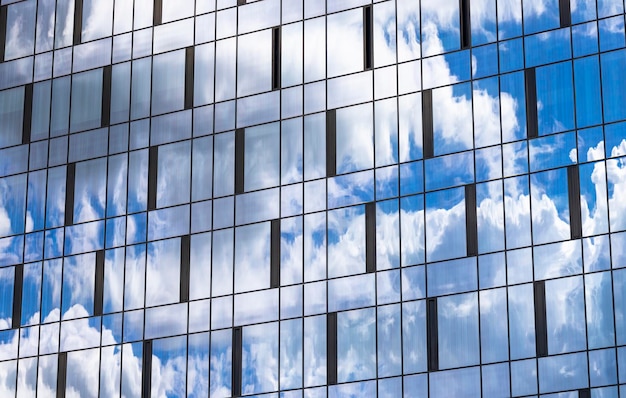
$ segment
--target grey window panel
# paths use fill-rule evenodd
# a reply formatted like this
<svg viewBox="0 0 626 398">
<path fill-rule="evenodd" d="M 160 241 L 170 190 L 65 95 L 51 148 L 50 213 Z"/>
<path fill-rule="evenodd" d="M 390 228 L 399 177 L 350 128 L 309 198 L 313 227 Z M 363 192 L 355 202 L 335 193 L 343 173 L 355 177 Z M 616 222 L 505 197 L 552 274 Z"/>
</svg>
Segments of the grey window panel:
<svg viewBox="0 0 626 398">
<path fill-rule="evenodd" d="M 423 158 L 426 159 L 432 158 L 434 155 L 433 128 L 433 117 L 432 94 L 432 90 L 424 90 L 422 93 L 422 122 L 423 144 Z"/>
<path fill-rule="evenodd" d="M 280 252 L 281 238 L 280 219 L 275 219 L 271 221 L 271 231 L 270 264 L 270 288 L 276 288 L 280 286 Z"/>
<path fill-rule="evenodd" d="M 15 267 L 14 282 L 13 301 L 12 324 L 12 328 L 15 329 L 19 328 L 21 324 L 22 301 L 23 281 L 23 274 L 24 264 L 19 264 Z"/>
<path fill-rule="evenodd" d="M 536 346 L 536 355 L 539 357 L 544 357 L 548 355 L 547 328 L 546 310 L 545 287 L 545 281 L 538 281 L 534 283 L 535 326 Z"/>
<path fill-rule="evenodd" d="M 153 25 L 156 26 L 161 24 L 162 22 L 162 0 L 154 0 L 153 11 Z"/>
<path fill-rule="evenodd" d="M 336 175 L 336 109 L 331 109 L 326 112 L 326 171 L 327 177 L 332 177 Z"/>
<path fill-rule="evenodd" d="M 152 343 L 151 339 L 143 342 L 142 359 L 142 376 L 141 397 L 151 397 L 151 381 L 152 359 Z"/>
<path fill-rule="evenodd" d="M 94 294 L 94 316 L 98 316 L 102 315 L 103 311 L 104 284 L 105 264 L 105 254 L 104 250 L 96 251 L 95 279 Z"/>
<path fill-rule="evenodd" d="M 427 302 L 426 314 L 427 328 L 427 347 L 428 369 L 430 371 L 436 371 L 439 369 L 438 346 L 438 326 L 437 303 L 437 298 L 430 298 Z"/>
<path fill-rule="evenodd" d="M 149 148 L 148 183 L 148 210 L 152 210 L 156 209 L 156 202 L 158 178 L 157 174 L 158 166 L 158 146 L 154 146 Z"/>
<path fill-rule="evenodd" d="M 364 52 L 363 50 L 364 58 L 364 69 L 368 70 L 373 68 L 373 18 L 372 5 L 363 7 L 363 34 Z"/>
<path fill-rule="evenodd" d="M 274 27 L 272 31 L 272 89 L 276 90 L 281 88 L 281 26 L 278 27 Z"/>
<path fill-rule="evenodd" d="M 529 68 L 524 70 L 525 78 L 526 102 L 527 130 L 527 138 L 534 138 L 538 136 L 538 120 L 537 101 L 536 78 L 535 68 Z"/>
<path fill-rule="evenodd" d="M 73 45 L 77 45 L 81 43 L 82 29 L 83 0 L 75 0 L 74 7 L 74 24 L 73 41 Z"/>
<path fill-rule="evenodd" d="M 185 109 L 193 109 L 194 91 L 194 77 L 195 53 L 194 48 L 196 48 L 192 46 L 186 48 L 185 59 L 185 90 L 184 105 Z"/>
<path fill-rule="evenodd" d="M 112 66 L 104 66 L 103 70 L 102 85 L 103 83 L 102 92 L 102 99 L 101 104 L 102 108 L 101 113 L 101 127 L 105 127 L 110 125 L 111 102 L 112 74 Z"/>
<path fill-rule="evenodd" d="M 238 328 L 233 328 L 232 343 L 232 383 L 231 387 L 232 391 L 232 396 L 237 397 L 241 396 L 242 376 L 242 330 L 239 326 Z"/>
<path fill-rule="evenodd" d="M 327 382 L 329 385 L 333 385 L 337 384 L 337 371 L 338 373 L 337 364 L 337 313 L 328 313 L 327 316 Z"/>
<path fill-rule="evenodd" d="M 582 237 L 582 223 L 581 214 L 580 191 L 579 169 L 577 165 L 568 166 L 567 172 L 568 180 L 568 195 L 569 201 L 570 225 L 571 239 L 578 239 Z"/>
<path fill-rule="evenodd" d="M 32 112 L 33 100 L 33 85 L 32 83 L 25 86 L 24 97 L 23 123 L 22 128 L 22 144 L 26 144 L 30 143 L 31 135 Z"/>
<path fill-rule="evenodd" d="M 465 186 L 465 197 L 466 219 L 466 232 L 467 256 L 474 256 L 478 255 L 477 221 L 477 212 L 476 184 L 470 184 Z"/>
<path fill-rule="evenodd" d="M 235 132 L 235 193 L 240 194 L 244 192 L 244 167 L 245 145 L 245 129 L 237 129 Z"/>
<path fill-rule="evenodd" d="M 365 216 L 366 228 L 365 232 L 366 236 L 366 272 L 371 273 L 376 272 L 376 202 L 370 202 L 365 205 Z"/>
<path fill-rule="evenodd" d="M 4 62 L 5 50 L 6 41 L 7 19 L 8 14 L 7 12 L 9 6 L 5 5 L 0 7 L 0 62 Z"/>
<path fill-rule="evenodd" d="M 74 203 L 75 185 L 75 163 L 71 163 L 67 165 L 66 174 L 66 186 L 65 209 L 65 225 L 69 226 L 73 224 Z"/>
<path fill-rule="evenodd" d="M 180 268 L 180 302 L 185 302 L 189 301 L 190 272 L 190 257 L 191 253 L 190 244 L 190 235 L 185 235 L 181 237 Z"/>
<path fill-rule="evenodd" d="M 58 360 L 57 365 L 57 387 L 56 398 L 65 398 L 66 383 L 67 363 L 67 352 L 59 352 L 57 360 Z"/>
<path fill-rule="evenodd" d="M 470 6 L 470 0 L 459 0 L 460 18 L 460 31 L 461 49 L 466 49 L 470 48 L 471 44 L 471 29 Z"/>
</svg>

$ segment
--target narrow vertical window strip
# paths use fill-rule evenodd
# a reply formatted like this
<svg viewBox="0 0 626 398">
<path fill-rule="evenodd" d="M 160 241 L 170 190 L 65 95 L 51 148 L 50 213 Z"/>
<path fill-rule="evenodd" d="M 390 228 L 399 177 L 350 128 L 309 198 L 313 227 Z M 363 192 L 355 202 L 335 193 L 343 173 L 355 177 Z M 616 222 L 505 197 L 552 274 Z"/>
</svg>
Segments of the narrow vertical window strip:
<svg viewBox="0 0 626 398">
<path fill-rule="evenodd" d="M 244 177 L 245 135 L 245 129 L 237 129 L 235 132 L 235 194 L 242 194 L 244 191 Z"/>
<path fill-rule="evenodd" d="M 437 298 L 430 298 L 427 302 L 427 346 L 428 368 L 429 371 L 435 371 L 439 370 L 438 363 L 438 329 Z"/>
<path fill-rule="evenodd" d="M 336 109 L 331 109 L 326 112 L 326 161 L 327 177 L 332 177 L 336 175 Z"/>
<path fill-rule="evenodd" d="M 366 254 L 366 272 L 371 273 L 376 272 L 376 206 L 375 202 L 370 202 L 365 205 L 365 210 Z"/>
<path fill-rule="evenodd" d="M 272 90 L 277 90 L 281 88 L 281 27 L 274 27 L 272 31 Z"/>
<path fill-rule="evenodd" d="M 66 171 L 66 187 L 65 210 L 65 225 L 69 226 L 73 224 L 74 200 L 75 188 L 74 190 L 75 182 L 75 163 L 68 163 Z"/>
<path fill-rule="evenodd" d="M 33 83 L 25 85 L 24 98 L 23 116 L 22 133 L 22 144 L 26 144 L 30 143 L 31 131 L 32 114 L 33 96 Z"/>
<path fill-rule="evenodd" d="M 372 5 L 363 7 L 363 38 L 364 52 L 363 50 L 364 58 L 364 70 L 368 70 L 373 68 L 373 20 Z"/>
<path fill-rule="evenodd" d="M 65 398 L 66 383 L 67 361 L 67 352 L 59 352 L 57 360 L 57 387 L 56 398 Z"/>
<path fill-rule="evenodd" d="M 536 79 L 535 68 L 526 68 L 525 73 L 526 106 L 527 120 L 527 138 L 533 138 L 538 137 L 538 121 L 537 102 Z"/>
<path fill-rule="evenodd" d="M 13 302 L 12 323 L 12 328 L 15 329 L 19 328 L 21 325 L 22 296 L 23 286 L 23 264 L 19 264 L 15 267 L 14 282 Z"/>
<path fill-rule="evenodd" d="M 327 381 L 329 385 L 333 385 L 337 384 L 337 313 L 327 313 Z"/>
<path fill-rule="evenodd" d="M 570 0 L 559 0 L 560 27 L 567 27 L 571 25 L 571 15 Z"/>
<path fill-rule="evenodd" d="M 74 7 L 74 24 L 73 41 L 73 45 L 77 45 L 81 43 L 82 37 L 82 24 L 83 4 L 83 0 L 75 0 Z"/>
<path fill-rule="evenodd" d="M 461 48 L 466 49 L 470 48 L 471 44 L 471 27 L 470 0 L 459 0 L 460 18 L 460 22 Z"/>
<path fill-rule="evenodd" d="M 237 0 L 237 5 L 239 6 L 244 5 L 246 4 L 246 0 Z"/>
<path fill-rule="evenodd" d="M 101 127 L 105 127 L 110 125 L 110 116 L 111 94 L 112 72 L 112 68 L 110 65 L 103 68 L 102 91 L 101 116 Z"/>
<path fill-rule="evenodd" d="M 151 397 L 151 381 L 152 359 L 152 343 L 151 339 L 143 342 L 142 361 L 142 374 L 141 397 Z"/>
<path fill-rule="evenodd" d="M 281 236 L 280 219 L 275 219 L 271 221 L 271 225 L 270 262 L 270 288 L 278 288 L 280 285 L 280 260 Z"/>
<path fill-rule="evenodd" d="M 180 262 L 180 303 L 189 301 L 190 270 L 190 256 L 191 252 L 190 245 L 190 235 L 185 235 L 181 237 Z"/>
<path fill-rule="evenodd" d="M 153 11 L 153 26 L 157 26 L 161 24 L 162 22 L 162 0 L 154 0 Z"/>
<path fill-rule="evenodd" d="M 194 100 L 194 73 L 195 57 L 194 46 L 186 47 L 185 70 L 185 109 L 192 109 Z"/>
<path fill-rule="evenodd" d="M 231 387 L 232 391 L 232 396 L 237 397 L 241 396 L 242 388 L 241 390 L 242 382 L 242 330 L 239 326 L 233 329 L 232 344 L 232 383 Z"/>
<path fill-rule="evenodd" d="M 7 30 L 7 25 L 8 7 L 9 6 L 5 5 L 0 7 L 0 63 L 4 61 L 5 53 L 6 36 Z"/>
<path fill-rule="evenodd" d="M 423 155 L 424 159 L 428 159 L 434 156 L 433 127 L 433 119 L 432 96 L 432 90 L 424 90 L 422 93 L 422 115 L 423 149 Z"/>
<path fill-rule="evenodd" d="M 535 324 L 536 348 L 536 355 L 539 357 L 544 357 L 548 355 L 547 330 L 546 310 L 545 289 L 545 281 L 535 281 L 534 286 Z"/>
<path fill-rule="evenodd" d="M 148 179 L 148 210 L 156 210 L 157 194 L 157 185 L 158 181 L 157 177 L 158 161 L 158 146 L 154 146 L 149 148 L 149 156 Z"/>
<path fill-rule="evenodd" d="M 582 223 L 581 214 L 580 191 L 579 169 L 577 165 L 567 167 L 568 181 L 568 195 L 569 201 L 570 225 L 571 239 L 578 239 L 582 237 Z"/>
<path fill-rule="evenodd" d="M 476 184 L 470 184 L 465 186 L 465 197 L 466 219 L 466 234 L 467 256 L 477 256 L 478 254 L 477 222 L 476 193 Z"/>
<path fill-rule="evenodd" d="M 104 250 L 100 250 L 96 252 L 95 276 L 94 297 L 94 316 L 99 316 L 103 314 L 103 305 L 104 285 L 105 263 L 105 254 Z"/>
<path fill-rule="evenodd" d="M 586 389 L 579 389 L 578 392 L 578 397 L 581 398 L 591 398 L 591 392 L 589 388 L 584 388 Z"/>
</svg>

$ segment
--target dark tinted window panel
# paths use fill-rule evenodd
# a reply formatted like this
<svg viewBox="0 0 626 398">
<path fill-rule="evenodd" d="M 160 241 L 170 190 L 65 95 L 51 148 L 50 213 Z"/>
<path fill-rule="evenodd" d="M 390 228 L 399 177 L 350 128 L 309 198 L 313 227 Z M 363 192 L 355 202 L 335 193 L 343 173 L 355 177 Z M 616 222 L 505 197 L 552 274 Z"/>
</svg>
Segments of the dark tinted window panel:
<svg viewBox="0 0 626 398">
<path fill-rule="evenodd" d="M 560 25 L 562 27 L 566 27 L 571 25 L 571 15 L 570 0 L 559 0 Z"/>
<path fill-rule="evenodd" d="M 7 24 L 7 5 L 0 7 L 0 62 L 4 61 L 5 52 Z"/>
<path fill-rule="evenodd" d="M 73 224 L 74 202 L 74 196 L 75 192 L 74 188 L 75 184 L 75 163 L 71 163 L 67 165 L 66 174 L 66 186 L 65 209 L 65 225 L 69 226 Z"/>
<path fill-rule="evenodd" d="M 75 0 L 74 7 L 75 7 L 74 12 L 74 22 L 73 43 L 75 46 L 81 43 L 83 12 L 83 0 Z"/>
<path fill-rule="evenodd" d="M 162 22 L 162 0 L 154 0 L 153 13 L 153 25 L 156 26 L 161 24 Z"/>
<path fill-rule="evenodd" d="M 275 27 L 272 31 L 272 89 L 275 90 L 281 88 L 281 27 Z"/>
<path fill-rule="evenodd" d="M 533 138 L 538 136 L 538 122 L 537 101 L 536 74 L 534 68 L 525 69 L 525 78 L 526 100 L 527 133 L 527 138 Z"/>
<path fill-rule="evenodd" d="M 280 254 L 281 240 L 280 219 L 276 219 L 271 221 L 271 243 L 270 254 L 271 258 L 270 281 L 270 287 L 275 288 L 280 286 Z"/>
<path fill-rule="evenodd" d="M 478 255 L 477 217 L 477 211 L 476 184 L 465 185 L 465 196 L 466 218 L 466 233 L 467 255 L 470 256 L 474 256 Z"/>
<path fill-rule="evenodd" d="M 185 302 L 189 300 L 190 272 L 190 254 L 191 256 L 190 235 L 185 235 L 181 237 L 180 280 L 180 302 Z"/>
<path fill-rule="evenodd" d="M 151 381 L 152 377 L 151 373 L 152 367 L 152 341 L 143 341 L 142 360 L 142 376 L 141 397 L 151 397 Z"/>
<path fill-rule="evenodd" d="M 232 396 L 237 397 L 241 396 L 242 388 L 242 328 L 233 328 L 232 345 L 233 343 L 232 352 Z"/>
<path fill-rule="evenodd" d="M 194 91 L 194 78 L 195 52 L 194 47 L 186 47 L 185 58 L 185 103 L 184 105 L 185 109 L 190 109 L 193 107 Z"/>
<path fill-rule="evenodd" d="M 97 316 L 102 315 L 103 311 L 104 285 L 105 263 L 105 254 L 104 250 L 101 250 L 96 253 L 95 278 L 94 297 L 94 315 Z"/>
<path fill-rule="evenodd" d="M 22 144 L 29 144 L 31 137 L 32 109 L 33 105 L 33 84 L 29 84 L 25 86 L 24 97 L 24 109 L 23 113 L 22 136 Z"/>
<path fill-rule="evenodd" d="M 422 93 L 422 122 L 423 144 L 423 156 L 425 159 L 432 158 L 434 154 L 433 129 L 433 115 L 432 94 L 432 90 L 424 90 Z"/>
<path fill-rule="evenodd" d="M 101 127 L 105 127 L 110 124 L 111 106 L 112 68 L 111 66 L 107 66 L 103 68 L 102 89 L 102 102 L 101 123 Z"/>
<path fill-rule="evenodd" d="M 329 385 L 337 384 L 337 317 L 337 313 L 329 313 L 327 316 L 327 381 Z"/>
<path fill-rule="evenodd" d="M 331 177 L 336 175 L 336 111 L 334 109 L 326 111 L 326 171 L 327 177 Z"/>
<path fill-rule="evenodd" d="M 365 207 L 366 235 L 366 272 L 371 273 L 376 271 L 376 204 L 372 202 L 373 203 L 367 203 Z"/>
<path fill-rule="evenodd" d="M 244 168 L 245 144 L 245 129 L 237 129 L 235 132 L 235 193 L 240 194 L 244 192 L 244 174 L 245 166 Z"/>
<path fill-rule="evenodd" d="M 156 209 L 157 189 L 158 178 L 157 174 L 158 164 L 158 146 L 153 146 L 155 147 L 150 147 L 149 152 L 148 179 L 148 210 L 152 210 Z"/>
<path fill-rule="evenodd" d="M 57 392 L 56 394 L 57 398 L 64 398 L 65 396 L 66 385 L 67 371 L 67 352 L 59 352 L 57 360 Z"/>
<path fill-rule="evenodd" d="M 428 368 L 429 371 L 437 371 L 439 367 L 438 338 L 438 331 L 437 298 L 432 298 L 427 301 L 426 315 L 427 317 L 427 346 Z"/>
<path fill-rule="evenodd" d="M 364 69 L 367 70 L 373 68 L 373 17 L 372 6 L 367 6 L 363 8 L 363 32 L 364 54 Z"/>
<path fill-rule="evenodd" d="M 536 355 L 539 357 L 544 357 L 548 355 L 547 329 L 546 310 L 545 287 L 545 281 L 539 281 L 534 283 L 534 293 L 535 315 L 535 325 L 536 347 Z"/>
<path fill-rule="evenodd" d="M 570 223 L 571 239 L 577 239 L 582 237 L 582 224 L 581 213 L 580 190 L 580 183 L 578 166 L 569 166 L 567 170 L 568 184 L 569 209 L 570 215 Z"/>
<path fill-rule="evenodd" d="M 470 11 L 470 0 L 460 0 L 460 23 L 461 45 L 461 49 L 466 49 L 470 47 L 471 43 L 471 34 Z"/>
<path fill-rule="evenodd" d="M 24 264 L 18 264 L 15 268 L 14 281 L 13 302 L 12 325 L 13 329 L 19 328 L 21 324 L 22 304 L 23 278 Z"/>
</svg>

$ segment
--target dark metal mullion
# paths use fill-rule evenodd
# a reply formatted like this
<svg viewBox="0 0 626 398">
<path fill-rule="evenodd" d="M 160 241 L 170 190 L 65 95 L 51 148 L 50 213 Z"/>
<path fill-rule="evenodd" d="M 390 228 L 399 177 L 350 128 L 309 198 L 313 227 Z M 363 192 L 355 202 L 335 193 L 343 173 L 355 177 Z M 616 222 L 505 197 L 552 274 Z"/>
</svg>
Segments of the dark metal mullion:
<svg viewBox="0 0 626 398">
<path fill-rule="evenodd" d="M 560 27 L 567 27 L 571 25 L 571 15 L 570 0 L 559 0 L 559 11 L 560 23 Z"/>
<path fill-rule="evenodd" d="M 366 259 L 366 272 L 371 273 L 376 272 L 376 202 L 370 202 L 365 205 L 365 217 Z"/>
<path fill-rule="evenodd" d="M 470 48 L 471 44 L 471 21 L 470 4 L 470 0 L 459 0 L 460 18 L 460 39 L 461 49 L 466 49 Z"/>
<path fill-rule="evenodd" d="M 233 397 L 237 397 L 241 396 L 242 378 L 242 331 L 241 327 L 237 327 L 232 329 L 232 385 L 231 383 L 232 395 Z"/>
<path fill-rule="evenodd" d="M 186 47 L 185 56 L 185 96 L 184 105 L 185 109 L 192 109 L 194 102 L 194 75 L 195 59 L 195 55 L 194 46 Z"/>
<path fill-rule="evenodd" d="M 363 8 L 363 41 L 364 67 L 365 71 L 373 68 L 373 17 L 372 6 L 370 5 Z"/>
<path fill-rule="evenodd" d="M 336 109 L 331 109 L 326 111 L 326 171 L 327 177 L 334 177 L 336 174 Z"/>
<path fill-rule="evenodd" d="M 73 41 L 73 45 L 75 46 L 81 43 L 82 35 L 82 24 L 83 4 L 83 0 L 75 0 L 74 9 L 74 24 Z"/>
<path fill-rule="evenodd" d="M 582 237 L 582 224 L 581 215 L 580 190 L 579 169 L 577 165 L 567 167 L 568 191 L 570 223 L 570 227 L 571 239 L 578 239 Z"/>
<path fill-rule="evenodd" d="M 66 383 L 67 363 L 67 352 L 59 352 L 57 360 L 57 385 L 56 398 L 65 398 Z"/>
<path fill-rule="evenodd" d="M 22 126 L 22 144 L 24 145 L 30 143 L 31 135 L 32 114 L 33 96 L 33 84 L 31 83 L 25 86 L 24 91 L 23 121 Z"/>
<path fill-rule="evenodd" d="M 280 219 L 275 219 L 271 221 L 271 230 L 270 257 L 270 288 L 276 288 L 280 286 L 280 248 L 281 228 Z"/>
<path fill-rule="evenodd" d="M 152 359 L 152 340 L 148 340 L 143 342 L 142 358 L 142 362 L 141 397 L 151 397 L 151 381 Z"/>
<path fill-rule="evenodd" d="M 112 80 L 112 66 L 108 65 L 103 68 L 102 89 L 101 117 L 101 127 L 105 127 L 110 125 L 111 96 Z"/>
<path fill-rule="evenodd" d="M 73 224 L 73 219 L 75 187 L 75 163 L 68 163 L 66 171 L 66 187 L 65 210 L 65 225 L 69 226 Z"/>
<path fill-rule="evenodd" d="M 240 194 L 244 193 L 244 173 L 245 151 L 245 129 L 237 129 L 235 132 L 235 194 Z"/>
<path fill-rule="evenodd" d="M 477 219 L 477 211 L 476 184 L 470 184 L 465 186 L 465 199 L 466 221 L 466 234 L 467 256 L 478 256 Z"/>
<path fill-rule="evenodd" d="M 104 250 L 100 250 L 96 252 L 95 276 L 94 295 L 94 307 L 93 311 L 95 316 L 99 316 L 103 314 L 103 307 L 105 264 L 105 254 Z"/>
<path fill-rule="evenodd" d="M 158 146 L 154 146 L 149 148 L 149 155 L 148 178 L 148 210 L 156 210 L 157 194 L 157 190 L 158 178 L 157 174 L 158 166 Z"/>
<path fill-rule="evenodd" d="M 437 298 L 431 298 L 427 300 L 426 316 L 427 320 L 427 347 L 428 369 L 430 371 L 435 371 L 439 370 L 438 355 L 438 315 L 437 313 L 438 309 Z"/>
<path fill-rule="evenodd" d="M 156 26 L 161 25 L 162 21 L 162 0 L 154 0 L 153 9 L 153 26 Z"/>
<path fill-rule="evenodd" d="M 533 138 L 538 137 L 538 120 L 537 101 L 536 78 L 535 68 L 527 68 L 524 72 L 525 80 L 526 102 L 527 128 L 527 138 Z"/>
<path fill-rule="evenodd" d="M 534 284 L 535 328 L 536 344 L 536 353 L 537 357 L 544 357 L 548 355 L 547 328 L 546 309 L 545 286 L 545 281 L 536 281 Z"/>
<path fill-rule="evenodd" d="M 281 85 L 281 26 L 272 28 L 272 90 L 280 89 Z"/>
<path fill-rule="evenodd" d="M 21 325 L 22 299 L 23 285 L 23 274 L 24 264 L 19 264 L 15 266 L 14 275 L 14 284 L 13 301 L 12 324 L 12 328 L 15 329 L 19 328 Z"/>
<path fill-rule="evenodd" d="M 181 237 L 180 260 L 180 303 L 189 301 L 190 279 L 190 256 L 191 252 L 190 247 L 190 235 L 185 235 Z"/>
<path fill-rule="evenodd" d="M 7 30 L 8 5 L 3 5 L 5 6 L 0 6 L 0 62 L 3 62 L 5 57 L 6 32 Z"/>
<path fill-rule="evenodd" d="M 337 384 L 337 368 L 338 370 L 337 361 L 337 312 L 327 313 L 327 381 L 328 385 L 333 385 Z"/>
<path fill-rule="evenodd" d="M 423 145 L 423 158 L 426 159 L 432 158 L 434 155 L 433 120 L 432 93 L 432 89 L 422 91 L 422 123 Z"/>
</svg>

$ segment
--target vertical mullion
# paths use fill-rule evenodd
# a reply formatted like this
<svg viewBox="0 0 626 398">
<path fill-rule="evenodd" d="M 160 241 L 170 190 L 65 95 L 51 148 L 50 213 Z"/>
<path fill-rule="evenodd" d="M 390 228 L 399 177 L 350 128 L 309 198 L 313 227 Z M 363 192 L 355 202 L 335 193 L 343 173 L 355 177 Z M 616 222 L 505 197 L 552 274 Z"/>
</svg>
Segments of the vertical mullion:
<svg viewBox="0 0 626 398">
<path fill-rule="evenodd" d="M 327 382 L 329 385 L 333 385 L 337 384 L 337 312 L 327 313 Z"/>
<path fill-rule="evenodd" d="M 66 383 L 67 361 L 67 352 L 59 352 L 57 360 L 57 385 L 56 398 L 65 398 Z"/>
<path fill-rule="evenodd" d="M 75 163 L 68 163 L 66 171 L 66 187 L 65 210 L 65 225 L 69 226 L 73 224 L 73 220 L 75 185 Z"/>
<path fill-rule="evenodd" d="M 112 67 L 110 65 L 103 67 L 102 92 L 101 117 L 101 127 L 105 127 L 110 125 L 110 117 L 111 95 L 112 73 Z"/>
<path fill-rule="evenodd" d="M 281 85 L 281 26 L 272 28 L 272 89 L 275 90 L 280 89 Z"/>
<path fill-rule="evenodd" d="M 373 19 L 372 6 L 370 5 L 363 8 L 363 43 L 364 47 L 363 51 L 364 57 L 364 69 L 368 70 L 373 68 L 373 36 L 372 32 L 373 26 Z"/>
<path fill-rule="evenodd" d="M 280 242 L 281 232 L 280 225 L 280 219 L 275 219 L 271 221 L 271 226 L 270 263 L 270 288 L 276 288 L 280 286 Z"/>
<path fill-rule="evenodd" d="M 149 156 L 148 179 L 148 210 L 156 210 L 157 194 L 157 188 L 158 178 L 157 174 L 158 166 L 158 146 L 154 146 L 149 148 Z"/>
<path fill-rule="evenodd" d="M 426 159 L 432 158 L 434 155 L 433 128 L 433 118 L 432 95 L 432 89 L 422 91 L 422 122 L 423 144 L 423 158 Z"/>
<path fill-rule="evenodd" d="M 142 363 L 141 396 L 142 398 L 151 396 L 151 381 L 152 359 L 152 340 L 148 340 L 143 342 Z"/>
<path fill-rule="evenodd" d="M 157 26 L 161 24 L 162 22 L 162 0 L 154 0 L 153 11 L 153 26 Z"/>
<path fill-rule="evenodd" d="M 22 296 L 23 286 L 23 272 L 24 264 L 19 264 L 15 266 L 14 283 L 13 301 L 12 324 L 12 328 L 15 329 L 19 328 L 21 325 Z"/>
<path fill-rule="evenodd" d="M 336 109 L 332 109 L 326 111 L 326 169 L 327 177 L 332 177 L 336 175 Z"/>
<path fill-rule="evenodd" d="M 570 227 L 571 239 L 578 239 L 582 237 L 582 224 L 581 215 L 580 192 L 579 170 L 577 165 L 567 167 L 568 187 L 569 208 L 570 218 Z"/>
<path fill-rule="evenodd" d="M 546 307 L 545 290 L 545 281 L 535 281 L 534 286 L 535 324 L 536 346 L 536 353 L 537 357 L 544 357 L 548 355 L 547 332 Z"/>
<path fill-rule="evenodd" d="M 241 327 L 233 328 L 232 343 L 232 386 L 231 384 L 232 392 L 232 396 L 237 397 L 241 396 L 242 376 L 242 331 Z"/>
<path fill-rule="evenodd" d="M 0 6 L 0 62 L 3 62 L 5 57 L 5 48 L 6 38 L 8 9 L 8 5 Z"/>
<path fill-rule="evenodd" d="M 460 18 L 460 23 L 461 49 L 466 49 L 470 48 L 471 44 L 471 27 L 470 0 L 459 0 Z"/>
<path fill-rule="evenodd" d="M 428 368 L 429 371 L 435 371 L 439 370 L 438 363 L 438 315 L 437 313 L 438 309 L 437 298 L 429 298 L 427 302 L 426 314 L 427 318 L 427 346 Z"/>
<path fill-rule="evenodd" d="M 538 137 L 538 122 L 537 101 L 536 78 L 535 68 L 528 68 L 524 70 L 525 78 L 526 102 L 527 126 L 527 138 L 533 138 Z"/>
<path fill-rule="evenodd" d="M 366 249 L 366 273 L 372 273 L 376 271 L 376 202 L 370 202 L 365 205 L 365 219 Z"/>
<path fill-rule="evenodd" d="M 245 129 L 237 129 L 235 132 L 235 193 L 240 194 L 244 192 L 244 173 L 245 151 Z"/>
<path fill-rule="evenodd" d="M 477 223 L 477 212 L 476 185 L 474 184 L 465 185 L 465 198 L 466 220 L 466 234 L 467 256 L 474 256 L 478 255 Z"/>
<path fill-rule="evenodd" d="M 23 121 L 22 126 L 22 144 L 27 144 L 30 142 L 31 134 L 32 112 L 33 98 L 33 83 L 26 85 L 24 91 Z"/>
<path fill-rule="evenodd" d="M 559 0 L 559 11 L 560 23 L 560 27 L 567 27 L 571 25 L 571 15 L 570 0 Z"/>
<path fill-rule="evenodd" d="M 184 235 L 181 238 L 180 271 L 180 302 L 185 302 L 189 301 L 190 270 L 190 235 Z"/>
<path fill-rule="evenodd" d="M 105 254 L 104 250 L 100 250 L 96 252 L 95 276 L 94 297 L 94 315 L 99 316 L 103 314 L 103 301 L 104 285 L 105 263 Z"/>
<path fill-rule="evenodd" d="M 185 109 L 192 109 L 194 100 L 194 77 L 195 55 L 194 46 L 186 47 L 185 58 Z"/>
<path fill-rule="evenodd" d="M 83 4 L 83 0 L 75 0 L 74 9 L 74 24 L 73 41 L 73 45 L 77 45 L 81 43 L 82 35 L 82 24 Z"/>
</svg>

